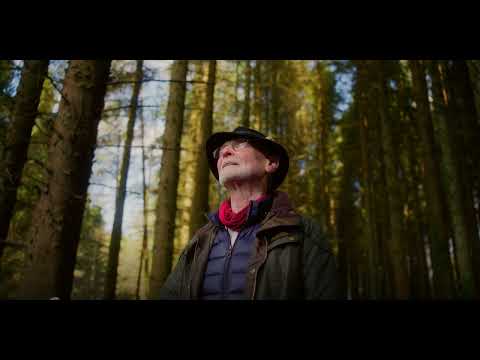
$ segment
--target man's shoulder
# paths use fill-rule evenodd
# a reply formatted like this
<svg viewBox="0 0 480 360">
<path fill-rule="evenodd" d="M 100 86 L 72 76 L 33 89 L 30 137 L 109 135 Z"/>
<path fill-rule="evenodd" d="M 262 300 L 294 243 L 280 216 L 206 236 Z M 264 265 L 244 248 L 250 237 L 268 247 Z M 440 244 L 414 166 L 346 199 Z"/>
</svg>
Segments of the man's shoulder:
<svg viewBox="0 0 480 360">
<path fill-rule="evenodd" d="M 313 218 L 309 216 L 303 214 L 293 209 L 292 210 L 292 214 L 294 214 L 298 218 L 298 222 L 303 232 L 309 232 L 315 229 L 320 229 L 320 226 L 318 222 Z"/>
<path fill-rule="evenodd" d="M 329 241 L 329 237 L 326 231 L 322 227 L 319 221 L 311 217 L 303 215 L 299 215 L 305 244 L 310 247 L 313 246 L 318 246 L 326 249 L 327 250 L 331 248 L 331 245 Z"/>
<path fill-rule="evenodd" d="M 208 222 L 205 224 L 196 231 L 191 239 L 190 238 L 189 245 L 190 245 L 201 239 L 207 234 L 211 231 L 212 231 L 215 226 L 213 223 L 209 222 Z"/>
</svg>

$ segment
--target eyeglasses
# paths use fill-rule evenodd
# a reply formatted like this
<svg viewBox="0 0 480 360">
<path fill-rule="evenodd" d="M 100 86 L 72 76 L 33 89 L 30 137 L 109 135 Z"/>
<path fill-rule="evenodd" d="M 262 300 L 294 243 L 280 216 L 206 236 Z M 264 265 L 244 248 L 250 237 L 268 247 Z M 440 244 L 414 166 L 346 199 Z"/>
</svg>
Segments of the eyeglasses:
<svg viewBox="0 0 480 360">
<path fill-rule="evenodd" d="M 247 147 L 249 143 L 249 141 L 250 140 L 241 138 L 242 139 L 236 139 L 225 143 L 221 146 L 213 151 L 213 158 L 218 161 L 221 151 L 228 146 L 230 146 L 234 151 L 238 151 L 239 150 Z"/>
</svg>

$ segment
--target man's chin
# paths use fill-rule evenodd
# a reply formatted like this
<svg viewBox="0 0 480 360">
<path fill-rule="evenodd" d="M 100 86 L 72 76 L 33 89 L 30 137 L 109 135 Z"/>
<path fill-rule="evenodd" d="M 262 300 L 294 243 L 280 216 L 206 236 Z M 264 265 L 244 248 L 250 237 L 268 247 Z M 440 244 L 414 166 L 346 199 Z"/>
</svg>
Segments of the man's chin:
<svg viewBox="0 0 480 360">
<path fill-rule="evenodd" d="M 246 172 L 237 172 L 235 173 L 229 173 L 222 175 L 224 176 L 219 176 L 219 181 L 220 185 L 228 189 L 230 187 L 235 187 L 242 184 L 242 183 L 246 183 L 254 181 L 258 178 L 255 174 Z"/>
<path fill-rule="evenodd" d="M 226 187 L 229 185 L 234 183 L 235 182 L 239 182 L 247 180 L 248 177 L 244 175 L 238 174 L 227 174 L 219 177 L 219 181 L 221 185 Z"/>
<path fill-rule="evenodd" d="M 220 177 L 219 180 L 221 186 L 227 187 L 233 183 L 234 182 L 238 181 L 238 179 L 234 177 Z"/>
</svg>

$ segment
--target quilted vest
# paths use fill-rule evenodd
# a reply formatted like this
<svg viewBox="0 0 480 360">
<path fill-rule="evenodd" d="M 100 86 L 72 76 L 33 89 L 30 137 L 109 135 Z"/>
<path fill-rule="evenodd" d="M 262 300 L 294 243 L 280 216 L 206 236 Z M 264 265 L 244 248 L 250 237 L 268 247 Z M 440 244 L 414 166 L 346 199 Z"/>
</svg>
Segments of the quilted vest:
<svg viewBox="0 0 480 360">
<path fill-rule="evenodd" d="M 217 226 L 217 234 L 213 242 L 210 250 L 202 287 L 201 298 L 207 300 L 240 300 L 245 299 L 245 286 L 247 269 L 257 232 L 264 217 L 267 213 L 272 203 L 272 199 L 270 198 L 260 203 L 251 201 L 250 210 L 246 224 L 239 233 L 232 248 L 231 243 L 230 236 L 227 229 L 220 221 L 218 217 L 218 212 L 209 215 L 209 220 Z"/>
</svg>

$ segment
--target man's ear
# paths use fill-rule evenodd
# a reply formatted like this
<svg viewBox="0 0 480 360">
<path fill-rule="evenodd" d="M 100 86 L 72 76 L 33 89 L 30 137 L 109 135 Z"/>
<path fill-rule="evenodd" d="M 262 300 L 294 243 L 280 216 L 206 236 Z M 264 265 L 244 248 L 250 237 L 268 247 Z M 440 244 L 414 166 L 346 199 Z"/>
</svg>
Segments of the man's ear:
<svg viewBox="0 0 480 360">
<path fill-rule="evenodd" d="M 276 171 L 278 169 L 279 165 L 279 158 L 275 156 L 270 156 L 268 157 L 267 158 L 267 162 L 266 169 L 267 173 L 272 173 Z"/>
</svg>

